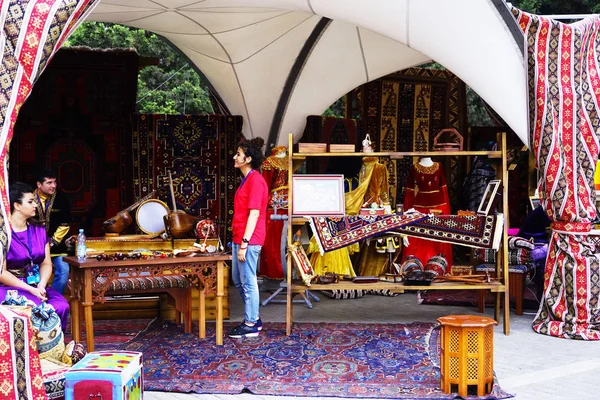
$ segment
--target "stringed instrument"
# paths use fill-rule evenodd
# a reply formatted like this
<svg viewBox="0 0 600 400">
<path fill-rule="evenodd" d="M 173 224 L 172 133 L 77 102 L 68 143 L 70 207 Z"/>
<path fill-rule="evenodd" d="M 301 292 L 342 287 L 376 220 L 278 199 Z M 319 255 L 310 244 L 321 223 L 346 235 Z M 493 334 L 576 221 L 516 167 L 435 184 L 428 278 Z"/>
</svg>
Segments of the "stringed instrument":
<svg viewBox="0 0 600 400">
<path fill-rule="evenodd" d="M 141 204 L 145 201 L 154 197 L 156 189 L 136 202 L 125 209 L 118 212 L 117 215 L 103 222 L 103 227 L 105 232 L 105 236 L 117 236 L 128 227 L 129 227 L 133 220 L 133 219 L 130 213 L 132 211 Z"/>
<path fill-rule="evenodd" d="M 177 210 L 172 178 L 171 171 L 168 171 L 170 193 L 173 206 L 173 211 L 163 217 L 166 231 L 170 235 L 174 238 L 180 238 L 193 237 L 192 232 L 199 220 L 198 218 L 190 215 L 181 210 Z"/>
</svg>

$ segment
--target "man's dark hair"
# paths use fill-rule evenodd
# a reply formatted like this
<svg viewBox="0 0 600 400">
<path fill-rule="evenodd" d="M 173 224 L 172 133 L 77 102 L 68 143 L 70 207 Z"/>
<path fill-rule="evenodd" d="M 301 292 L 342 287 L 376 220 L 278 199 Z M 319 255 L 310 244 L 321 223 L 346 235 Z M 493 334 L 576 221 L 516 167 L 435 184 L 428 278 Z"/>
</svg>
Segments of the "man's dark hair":
<svg viewBox="0 0 600 400">
<path fill-rule="evenodd" d="M 54 171 L 47 169 L 41 169 L 43 170 L 38 170 L 35 175 L 36 182 L 43 183 L 47 179 L 56 179 L 57 177 L 56 173 Z"/>
</svg>

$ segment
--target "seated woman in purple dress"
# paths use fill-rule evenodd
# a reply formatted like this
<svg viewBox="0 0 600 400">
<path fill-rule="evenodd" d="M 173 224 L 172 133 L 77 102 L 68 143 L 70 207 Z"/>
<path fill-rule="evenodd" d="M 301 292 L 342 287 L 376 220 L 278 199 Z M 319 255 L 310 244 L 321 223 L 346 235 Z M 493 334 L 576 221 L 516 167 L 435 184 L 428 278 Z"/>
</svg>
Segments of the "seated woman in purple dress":
<svg viewBox="0 0 600 400">
<path fill-rule="evenodd" d="M 34 219 L 36 212 L 33 190 L 29 185 L 18 182 L 9 186 L 10 213 L 10 223 L 12 230 L 12 237 L 0 279 L 0 302 L 4 300 L 8 290 L 18 290 L 18 294 L 24 296 L 38 305 L 44 300 L 53 306 L 60 319 L 64 331 L 67 322 L 69 311 L 69 304 L 62 294 L 47 286 L 52 272 L 52 264 L 49 243 L 44 226 L 36 223 Z"/>
</svg>

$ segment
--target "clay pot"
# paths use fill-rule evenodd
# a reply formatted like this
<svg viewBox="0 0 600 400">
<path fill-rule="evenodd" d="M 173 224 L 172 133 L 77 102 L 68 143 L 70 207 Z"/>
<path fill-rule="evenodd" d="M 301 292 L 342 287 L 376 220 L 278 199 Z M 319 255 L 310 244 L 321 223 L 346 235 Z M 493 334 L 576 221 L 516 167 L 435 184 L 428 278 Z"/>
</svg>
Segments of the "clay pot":
<svg viewBox="0 0 600 400">
<path fill-rule="evenodd" d="M 190 215 L 182 211 L 178 210 L 179 211 L 172 212 L 167 215 L 163 217 L 165 224 L 166 231 L 174 238 L 182 238 L 193 237 L 192 232 L 198 222 L 198 218 Z"/>
<path fill-rule="evenodd" d="M 109 235 L 118 235 L 124 230 L 131 224 L 133 220 L 131 216 L 128 211 L 124 210 L 119 212 L 116 216 L 109 219 L 103 222 L 104 232 Z"/>
</svg>

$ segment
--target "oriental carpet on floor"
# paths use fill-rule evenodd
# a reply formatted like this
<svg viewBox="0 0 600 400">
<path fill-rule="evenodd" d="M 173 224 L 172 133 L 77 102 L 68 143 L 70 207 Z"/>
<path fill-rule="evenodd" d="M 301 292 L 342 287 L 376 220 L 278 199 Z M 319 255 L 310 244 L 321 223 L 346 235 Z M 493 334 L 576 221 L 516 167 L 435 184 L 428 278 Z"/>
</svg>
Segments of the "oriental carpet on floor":
<svg viewBox="0 0 600 400">
<path fill-rule="evenodd" d="M 452 399 L 456 396 L 443 394 L 439 388 L 440 379 L 439 362 L 439 330 L 436 324 L 417 322 L 409 324 L 295 323 L 291 336 L 285 336 L 285 323 L 265 323 L 259 338 L 235 339 L 225 338 L 223 346 L 215 346 L 214 325 L 209 325 L 206 339 L 198 339 L 196 334 L 184 334 L 182 326 L 169 322 L 156 321 L 146 330 L 124 345 L 120 346 L 121 350 L 142 351 L 144 363 L 144 387 L 146 391 L 187 392 L 210 394 L 237 394 L 245 391 L 260 395 L 283 395 L 292 396 L 414 399 Z M 511 397 L 495 385 L 493 393 L 489 398 Z M 227 332 L 235 325 L 226 322 L 223 332 Z"/>
<path fill-rule="evenodd" d="M 125 344 L 131 340 L 141 332 L 148 328 L 155 319 L 131 319 L 129 320 L 94 320 L 94 333 L 95 351 L 108 350 L 114 350 Z M 69 324 L 65 333 L 65 343 L 69 343 L 72 339 L 71 329 Z M 85 330 L 82 324 L 82 342 L 85 346 L 86 340 Z"/>
</svg>

